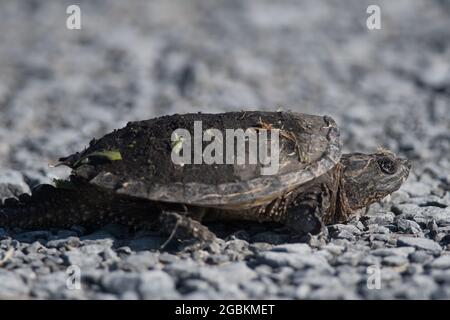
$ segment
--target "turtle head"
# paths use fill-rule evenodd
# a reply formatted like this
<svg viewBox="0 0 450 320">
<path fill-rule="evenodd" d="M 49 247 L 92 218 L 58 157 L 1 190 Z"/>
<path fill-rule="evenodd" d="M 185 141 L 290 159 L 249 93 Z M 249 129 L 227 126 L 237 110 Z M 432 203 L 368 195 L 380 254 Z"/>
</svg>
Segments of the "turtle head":
<svg viewBox="0 0 450 320">
<path fill-rule="evenodd" d="M 408 176 L 412 163 L 408 160 L 399 158 L 393 153 L 384 149 L 382 149 L 373 154 L 364 154 L 358 153 L 344 154 L 341 159 L 342 171 L 341 191 L 345 197 L 345 201 L 350 210 L 353 211 L 367 206 L 382 199 L 393 192 L 399 189 Z"/>
</svg>

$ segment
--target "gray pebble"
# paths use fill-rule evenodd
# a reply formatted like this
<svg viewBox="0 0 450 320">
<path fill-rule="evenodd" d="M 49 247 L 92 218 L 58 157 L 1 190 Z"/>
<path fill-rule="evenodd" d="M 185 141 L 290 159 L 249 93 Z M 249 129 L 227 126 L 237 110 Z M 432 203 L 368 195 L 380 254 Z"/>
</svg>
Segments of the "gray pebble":
<svg viewBox="0 0 450 320">
<path fill-rule="evenodd" d="M 381 242 L 388 242 L 391 238 L 392 237 L 388 234 L 382 234 L 376 233 L 374 234 L 370 234 L 369 238 L 371 243 L 372 242 L 378 241 Z M 384 243 L 382 246 L 384 247 Z"/>
<path fill-rule="evenodd" d="M 441 246 L 439 244 L 432 240 L 424 238 L 401 237 L 400 238 L 399 236 L 398 242 L 398 246 L 409 246 L 414 247 L 418 249 L 422 249 L 428 251 L 433 254 L 439 254 L 442 250 Z"/>
<path fill-rule="evenodd" d="M 130 255 L 120 262 L 120 266 L 123 270 L 130 271 L 142 271 L 155 268 L 159 263 L 159 255 L 153 252 L 143 251 L 144 252 L 139 252 Z"/>
<path fill-rule="evenodd" d="M 159 261 L 162 263 L 167 264 L 171 264 L 178 263 L 179 259 L 179 257 L 173 254 L 170 254 L 166 252 L 164 252 L 159 255 Z"/>
<path fill-rule="evenodd" d="M 137 292 L 131 291 L 126 291 L 122 293 L 118 293 L 119 299 L 126 300 L 138 300 L 139 298 L 139 296 Z"/>
<path fill-rule="evenodd" d="M 334 224 L 328 228 L 330 232 L 330 234 L 337 233 L 337 234 L 340 232 L 345 231 L 353 235 L 358 235 L 362 232 L 361 231 L 357 226 L 350 224 Z"/>
<path fill-rule="evenodd" d="M 58 249 L 63 247 L 66 248 L 76 248 L 80 246 L 80 239 L 77 237 L 71 236 L 67 238 L 51 240 L 46 243 L 46 246 L 50 248 L 58 248 Z"/>
<path fill-rule="evenodd" d="M 438 300 L 449 300 L 450 298 L 450 287 L 448 286 L 441 286 L 431 295 L 431 299 Z"/>
<path fill-rule="evenodd" d="M 179 285 L 179 291 L 183 294 L 185 294 L 198 291 L 208 291 L 212 288 L 210 284 L 206 281 L 198 279 L 188 279 L 184 281 Z"/>
<path fill-rule="evenodd" d="M 406 273 L 410 275 L 414 275 L 423 273 L 424 269 L 424 268 L 421 264 L 415 263 L 413 264 L 408 265 L 407 270 L 406 268 Z"/>
<path fill-rule="evenodd" d="M 178 298 L 178 294 L 175 289 L 174 281 L 167 273 L 157 270 L 152 271 L 148 271 L 140 273 L 139 277 L 140 281 L 137 287 L 137 291 L 142 299 L 174 299 Z"/>
<path fill-rule="evenodd" d="M 431 273 L 431 275 L 436 282 L 443 284 L 450 284 L 450 270 L 433 270 Z"/>
<path fill-rule="evenodd" d="M 392 256 L 397 256 L 406 257 L 411 254 L 415 251 L 415 247 L 401 247 L 397 248 L 382 248 L 371 251 L 371 255 L 383 257 Z"/>
<path fill-rule="evenodd" d="M 450 269 L 450 255 L 443 255 L 435 259 L 430 263 L 426 266 L 437 269 Z"/>
<path fill-rule="evenodd" d="M 433 258 L 433 256 L 425 251 L 423 250 L 418 250 L 418 251 L 411 253 L 408 257 L 411 262 L 420 264 L 424 264 L 432 260 Z"/>
<path fill-rule="evenodd" d="M 382 263 L 387 266 L 402 266 L 408 264 L 408 260 L 406 257 L 400 256 L 391 255 L 391 256 L 384 257 Z"/>
<path fill-rule="evenodd" d="M 295 253 L 279 252 L 268 251 L 266 252 L 262 252 L 257 255 L 256 261 L 260 263 L 266 264 L 273 267 L 279 267 L 288 266 L 292 267 L 296 269 L 311 268 L 325 269 L 330 267 L 326 259 L 319 255 L 300 255 Z"/>
<path fill-rule="evenodd" d="M 247 281 L 240 284 L 240 288 L 245 292 L 246 292 L 249 297 L 259 298 L 264 299 L 267 297 L 266 286 L 262 283 L 256 280 L 248 281 Z"/>
<path fill-rule="evenodd" d="M 310 270 L 299 271 L 295 272 L 292 278 L 292 282 L 296 285 L 308 285 L 311 287 L 316 288 L 321 287 L 336 286 L 340 284 L 340 280 L 336 276 L 329 273 L 324 273 L 316 271 L 318 270 L 308 269 Z"/>
<path fill-rule="evenodd" d="M 367 266 L 376 265 L 380 265 L 381 263 L 381 259 L 382 258 L 371 255 L 368 255 L 359 261 L 359 265 Z"/>
<path fill-rule="evenodd" d="M 404 219 L 398 219 L 397 222 L 398 230 L 404 233 L 415 234 L 421 234 L 422 232 L 421 228 L 420 227 L 415 221 Z"/>
<path fill-rule="evenodd" d="M 356 294 L 353 292 L 346 289 L 347 288 L 341 285 L 337 285 L 339 286 L 332 286 L 320 288 L 316 290 L 313 291 L 310 295 L 310 299 L 328 299 L 335 300 L 340 299 L 338 300 L 344 299 L 351 300 L 356 299 Z"/>
<path fill-rule="evenodd" d="M 25 284 L 20 276 L 4 270 L 0 270 L 0 299 L 22 299 L 26 298 L 26 297 L 29 292 L 29 288 Z"/>
<path fill-rule="evenodd" d="M 331 243 L 329 243 L 322 246 L 321 247 L 322 250 L 325 250 L 329 252 L 334 255 L 340 255 L 345 249 L 345 247 Z"/>
<path fill-rule="evenodd" d="M 367 234 L 362 237 L 361 236 L 361 240 L 365 241 L 370 249 L 375 249 L 386 246 L 384 245 L 386 244 L 382 241 L 372 239 L 371 235 L 370 235 Z"/>
<path fill-rule="evenodd" d="M 226 242 L 225 250 L 230 250 L 241 251 L 249 247 L 247 246 L 249 245 L 247 241 L 239 239 L 233 239 L 235 240 L 230 240 Z"/>
<path fill-rule="evenodd" d="M 32 294 L 37 297 L 41 299 L 81 299 L 83 296 L 83 290 L 71 289 L 67 286 L 67 281 L 68 277 L 65 271 L 52 272 L 53 273 L 40 276 L 37 281 L 33 282 L 32 289 Z"/>
<path fill-rule="evenodd" d="M 355 266 L 358 265 L 361 261 L 367 255 L 363 252 L 355 251 L 348 251 L 344 253 L 337 257 L 336 262 L 338 264 Z"/>
<path fill-rule="evenodd" d="M 108 292 L 116 294 L 122 294 L 128 291 L 135 292 L 140 284 L 141 280 L 139 274 L 135 273 L 128 273 L 121 271 L 113 271 L 115 272 L 107 273 L 102 277 L 101 282 L 102 287 Z"/>
<path fill-rule="evenodd" d="M 417 205 L 413 204 L 403 204 L 395 207 L 401 213 L 399 217 L 402 217 L 406 219 L 413 220 L 420 224 L 426 224 L 430 219 L 434 219 L 438 225 L 450 225 L 450 208 L 442 208 L 433 206 L 421 207 Z"/>
<path fill-rule="evenodd" d="M 332 234 L 331 236 L 338 239 L 343 239 L 351 241 L 353 241 L 356 239 L 354 234 L 346 230 L 339 230 Z"/>
<path fill-rule="evenodd" d="M 298 286 L 295 294 L 294 299 L 307 299 L 310 295 L 312 291 L 312 288 L 308 285 L 306 284 L 302 284 Z"/>
<path fill-rule="evenodd" d="M 411 197 L 420 197 L 428 195 L 431 193 L 431 187 L 428 185 L 422 182 L 416 181 L 409 181 L 403 185 L 402 188 L 403 191 L 408 193 Z"/>
<path fill-rule="evenodd" d="M 23 251 L 24 253 L 30 255 L 28 254 L 33 254 L 39 252 L 45 251 L 46 248 L 39 242 L 36 241 L 24 248 Z"/>
<path fill-rule="evenodd" d="M 399 204 L 409 202 L 411 198 L 410 197 L 408 193 L 402 189 L 399 190 L 391 195 L 392 201 L 395 203 Z"/>
<path fill-rule="evenodd" d="M 222 266 L 200 266 L 196 272 L 197 275 L 202 279 L 206 280 L 210 283 L 215 284 L 238 284 L 244 281 L 248 281 L 254 279 L 256 276 L 256 272 L 249 268 L 246 263 L 242 262 L 237 262 L 230 264 L 226 264 Z"/>
<path fill-rule="evenodd" d="M 65 262 L 68 266 L 73 265 L 77 266 L 81 268 L 94 268 L 98 266 L 102 261 L 101 257 L 97 254 L 86 254 L 82 252 L 77 249 L 73 249 L 75 250 L 68 251 L 62 254 L 62 257 Z"/>
<path fill-rule="evenodd" d="M 379 224 L 371 224 L 367 226 L 368 230 L 369 233 L 372 234 L 378 233 L 385 234 L 389 234 L 390 232 L 390 231 L 387 227 L 378 225 Z"/>
<path fill-rule="evenodd" d="M 376 224 L 381 226 L 385 226 L 393 223 L 395 218 L 395 214 L 391 212 L 375 212 L 370 215 L 366 216 L 368 225 L 369 224 Z"/>
</svg>

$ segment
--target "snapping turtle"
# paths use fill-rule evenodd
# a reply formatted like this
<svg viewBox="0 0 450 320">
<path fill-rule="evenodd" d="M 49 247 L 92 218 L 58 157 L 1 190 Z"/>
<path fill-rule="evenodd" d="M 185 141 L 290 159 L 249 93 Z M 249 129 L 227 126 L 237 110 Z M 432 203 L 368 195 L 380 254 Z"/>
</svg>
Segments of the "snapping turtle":
<svg viewBox="0 0 450 320">
<path fill-rule="evenodd" d="M 200 221 L 234 219 L 281 222 L 294 232 L 302 234 L 318 234 L 325 224 L 346 221 L 359 210 L 383 198 L 398 189 L 407 177 L 411 166 L 409 161 L 397 157 L 388 150 L 380 150 L 372 154 L 353 153 L 341 154 L 339 131 L 334 120 L 327 116 L 319 116 L 290 112 L 253 112 L 247 111 L 216 114 L 191 114 L 166 116 L 144 121 L 132 122 L 98 140 L 94 139 L 84 151 L 60 159 L 60 164 L 74 169 L 69 179 L 56 181 L 55 186 L 41 185 L 34 189 L 31 196 L 24 194 L 15 199 L 7 199 L 0 207 L 0 226 L 25 228 L 66 227 L 76 224 L 94 228 L 114 221 L 137 227 L 159 228 L 167 233 L 176 232 L 177 236 L 193 236 L 206 241 L 214 236 Z M 211 133 L 211 128 L 216 129 L 213 141 L 224 141 L 222 134 L 228 134 L 230 129 L 253 129 L 259 134 L 265 130 L 268 143 L 276 140 L 270 133 L 278 132 L 278 151 L 271 144 L 267 151 L 278 158 L 278 171 L 263 176 L 262 170 L 268 163 L 238 163 L 237 157 L 221 154 L 224 150 L 215 149 L 211 154 L 218 161 L 208 164 L 194 156 L 194 164 L 173 162 L 173 155 L 186 155 L 190 149 L 200 148 L 205 151 L 212 138 L 200 140 L 200 145 L 190 142 L 173 132 L 182 127 L 191 135 Z M 230 140 L 244 147 L 246 158 L 250 157 L 249 136 L 236 134 Z M 204 131 L 198 131 L 199 120 Z M 219 163 L 226 158 L 233 162 Z"/>
</svg>

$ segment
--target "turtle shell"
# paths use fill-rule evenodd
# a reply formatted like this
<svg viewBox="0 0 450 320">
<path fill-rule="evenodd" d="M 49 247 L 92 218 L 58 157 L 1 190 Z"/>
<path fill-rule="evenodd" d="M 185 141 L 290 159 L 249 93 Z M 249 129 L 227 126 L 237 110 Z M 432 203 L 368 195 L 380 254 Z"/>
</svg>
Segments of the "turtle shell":
<svg viewBox="0 0 450 320">
<path fill-rule="evenodd" d="M 245 111 L 216 114 L 178 114 L 129 123 L 123 128 L 112 132 L 100 139 L 91 141 L 89 147 L 82 152 L 60 159 L 62 163 L 72 168 L 74 175 L 86 180 L 95 185 L 128 196 L 158 201 L 208 207 L 227 208 L 233 209 L 248 208 L 267 203 L 285 193 L 325 173 L 338 163 L 341 153 L 338 129 L 334 120 L 327 116 L 319 116 L 290 112 L 255 112 Z M 174 130 L 181 128 L 186 129 L 194 138 L 194 121 L 201 121 L 202 132 L 212 128 L 221 130 L 224 142 L 227 134 L 226 129 L 240 129 L 255 128 L 257 132 L 267 128 L 268 146 L 271 140 L 271 130 L 279 128 L 279 168 L 274 175 L 261 175 L 262 164 L 205 164 L 177 164 L 172 161 L 171 155 L 173 148 L 180 148 L 170 139 Z M 247 138 L 244 142 L 247 157 L 249 151 Z M 212 142 L 202 142 L 202 151 L 206 146 Z M 223 150 L 224 160 L 226 153 L 230 150 Z"/>
</svg>

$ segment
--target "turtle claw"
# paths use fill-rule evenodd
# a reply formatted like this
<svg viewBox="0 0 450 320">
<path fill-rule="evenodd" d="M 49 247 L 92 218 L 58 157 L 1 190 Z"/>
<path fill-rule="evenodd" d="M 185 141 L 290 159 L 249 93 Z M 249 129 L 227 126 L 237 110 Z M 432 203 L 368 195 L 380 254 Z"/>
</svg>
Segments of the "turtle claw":
<svg viewBox="0 0 450 320">
<path fill-rule="evenodd" d="M 198 221 L 192 219 L 184 215 L 174 212 L 163 212 L 160 217 L 159 221 L 160 225 L 160 231 L 164 234 L 168 234 L 169 236 L 165 242 L 161 247 L 163 250 L 174 238 L 180 240 L 194 240 L 194 243 L 204 245 L 206 245 L 214 241 L 216 238 L 215 234 L 210 231 L 207 227 L 203 225 Z"/>
</svg>

